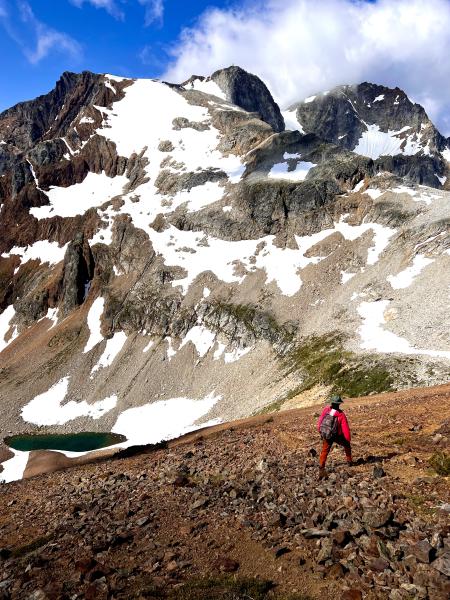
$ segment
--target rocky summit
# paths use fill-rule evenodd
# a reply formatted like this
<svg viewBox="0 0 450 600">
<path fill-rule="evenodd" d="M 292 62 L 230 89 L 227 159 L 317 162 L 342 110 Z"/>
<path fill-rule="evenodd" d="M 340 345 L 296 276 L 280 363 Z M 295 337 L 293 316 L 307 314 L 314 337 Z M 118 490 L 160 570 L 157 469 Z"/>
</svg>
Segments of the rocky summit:
<svg viewBox="0 0 450 600">
<path fill-rule="evenodd" d="M 280 109 L 264 82 L 235 65 L 206 76 L 193 76 L 182 84 L 89 73 L 64 73 L 51 93 L 17 105 L 0 114 L 0 371 L 1 439 L 13 434 L 111 432 L 125 436 L 129 447 L 173 438 L 201 425 L 213 425 L 273 408 L 311 406 L 334 392 L 350 397 L 446 383 L 450 364 L 449 316 L 450 256 L 450 141 L 438 132 L 423 109 L 399 90 L 368 83 L 336 88 Z M 27 469 L 29 452 L 0 447 L 1 480 L 19 479 Z M 53 452 L 53 459 L 62 466 L 72 457 Z"/>
</svg>

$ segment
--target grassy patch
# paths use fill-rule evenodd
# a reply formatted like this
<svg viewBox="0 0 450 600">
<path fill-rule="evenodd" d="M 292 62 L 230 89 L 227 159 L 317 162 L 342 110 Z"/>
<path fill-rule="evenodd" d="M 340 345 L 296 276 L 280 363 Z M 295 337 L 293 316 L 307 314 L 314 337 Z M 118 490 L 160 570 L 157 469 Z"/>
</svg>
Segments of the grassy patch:
<svg viewBox="0 0 450 600">
<path fill-rule="evenodd" d="M 273 592 L 273 584 L 269 581 L 260 580 L 252 578 L 237 578 L 230 576 L 225 576 L 221 577 L 212 577 L 193 579 L 181 586 L 169 592 L 167 596 L 168 600 L 213 600 L 217 599 L 224 600 L 265 600 L 270 598 L 274 600 L 308 600 L 307 596 L 299 595 L 280 595 Z"/>
<path fill-rule="evenodd" d="M 253 412 L 254 416 L 267 414 L 279 411 L 286 400 L 288 398 L 283 398 L 276 401 L 275 401 L 259 410 L 254 413 Z"/>
<path fill-rule="evenodd" d="M 29 543 L 14 549 L 12 552 L 12 555 L 17 558 L 18 557 L 24 556 L 40 548 L 45 545 L 53 539 L 53 534 L 45 536 L 43 536 L 36 539 Z"/>
<path fill-rule="evenodd" d="M 285 360 L 285 365 L 289 373 L 302 370 L 305 374 L 303 384 L 291 392 L 290 398 L 319 384 L 331 386 L 333 392 L 352 397 L 363 396 L 373 392 L 378 393 L 393 390 L 393 380 L 389 371 L 377 361 L 376 357 L 365 357 L 363 360 L 353 353 L 343 348 L 344 337 L 339 334 L 330 334 L 322 336 L 315 336 L 308 339 L 288 353 Z"/>
<path fill-rule="evenodd" d="M 450 476 L 450 455 L 445 452 L 438 451 L 433 454 L 429 460 L 429 464 L 438 475 L 445 476 Z"/>
<path fill-rule="evenodd" d="M 252 333 L 255 338 L 262 338 L 274 342 L 288 344 L 293 341 L 295 332 L 287 327 L 279 324 L 275 317 L 271 313 L 259 309 L 249 304 L 237 304 L 218 301 L 214 304 L 212 314 L 208 316 L 208 321 L 212 316 L 217 318 L 224 314 L 229 316 L 233 320 L 237 322 L 242 323 L 247 330 Z M 216 329 L 221 330 L 220 326 L 216 323 Z"/>
</svg>

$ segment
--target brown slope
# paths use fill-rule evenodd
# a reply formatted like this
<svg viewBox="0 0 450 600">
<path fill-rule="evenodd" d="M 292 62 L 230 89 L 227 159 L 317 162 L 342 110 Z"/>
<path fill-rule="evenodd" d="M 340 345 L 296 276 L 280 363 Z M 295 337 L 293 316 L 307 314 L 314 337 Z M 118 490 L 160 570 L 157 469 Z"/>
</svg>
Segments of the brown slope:
<svg viewBox="0 0 450 600">
<path fill-rule="evenodd" d="M 143 598 L 171 597 L 188 598 L 245 597 L 245 595 L 225 596 L 218 590 L 201 595 L 182 595 L 178 586 L 199 577 L 208 577 L 236 567 L 236 576 L 273 580 L 280 598 L 296 590 L 312 598 L 340 598 L 346 589 L 354 590 L 352 597 L 400 599 L 409 597 L 447 599 L 450 583 L 447 572 L 450 547 L 448 513 L 438 507 L 450 501 L 449 480 L 430 471 L 427 459 L 438 450 L 448 448 L 450 409 L 450 385 L 348 401 L 345 406 L 353 429 L 355 458 L 362 459 L 357 467 L 346 469 L 340 450 L 331 453 L 328 481 L 317 481 L 317 460 L 313 455 L 320 445 L 315 429 L 317 407 L 259 417 L 198 432 L 170 443 L 169 447 L 123 459 L 111 460 L 4 486 L 0 489 L 0 545 L 14 554 L 0 564 L 0 573 L 11 598 L 25 598 L 38 589 L 48 597 Z M 309 539 L 311 529 L 326 531 L 317 539 Z M 386 473 L 381 478 L 375 477 L 378 466 Z"/>
</svg>

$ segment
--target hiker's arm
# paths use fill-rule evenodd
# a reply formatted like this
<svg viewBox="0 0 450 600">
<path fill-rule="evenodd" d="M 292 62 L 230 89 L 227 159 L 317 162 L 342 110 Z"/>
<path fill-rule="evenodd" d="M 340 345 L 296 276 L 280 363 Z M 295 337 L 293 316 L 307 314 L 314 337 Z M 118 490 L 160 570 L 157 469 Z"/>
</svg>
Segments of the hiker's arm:
<svg viewBox="0 0 450 600">
<path fill-rule="evenodd" d="M 341 421 L 342 433 L 345 439 L 349 442 L 351 441 L 351 434 L 348 422 L 345 414 L 343 412 L 342 414 Z"/>
</svg>

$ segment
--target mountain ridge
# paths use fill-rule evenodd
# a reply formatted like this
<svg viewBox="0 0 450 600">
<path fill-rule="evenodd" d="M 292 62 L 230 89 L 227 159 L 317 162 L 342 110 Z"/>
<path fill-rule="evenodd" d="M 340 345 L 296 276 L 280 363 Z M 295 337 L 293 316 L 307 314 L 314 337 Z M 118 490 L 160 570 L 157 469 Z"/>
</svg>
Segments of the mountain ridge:
<svg viewBox="0 0 450 600">
<path fill-rule="evenodd" d="M 40 99 L 16 106 L 0 115 L 0 290 L 1 404 L 5 414 L 0 437 L 9 432 L 103 430 L 126 427 L 130 443 L 145 440 L 145 433 L 128 425 L 166 406 L 158 427 L 170 419 L 177 401 L 185 398 L 186 414 L 170 434 L 176 435 L 201 422 L 245 417 L 270 404 L 315 391 L 355 395 L 447 381 L 450 350 L 446 288 L 450 270 L 449 205 L 444 170 L 449 168 L 444 154 L 393 155 L 372 160 L 311 132 L 280 128 L 283 116 L 263 82 L 233 66 L 207 78 L 193 77 L 180 87 L 152 80 L 131 80 L 108 75 L 64 74 L 53 95 L 59 113 L 39 109 Z M 318 119 L 320 106 L 313 100 L 300 105 Z"/>
</svg>

